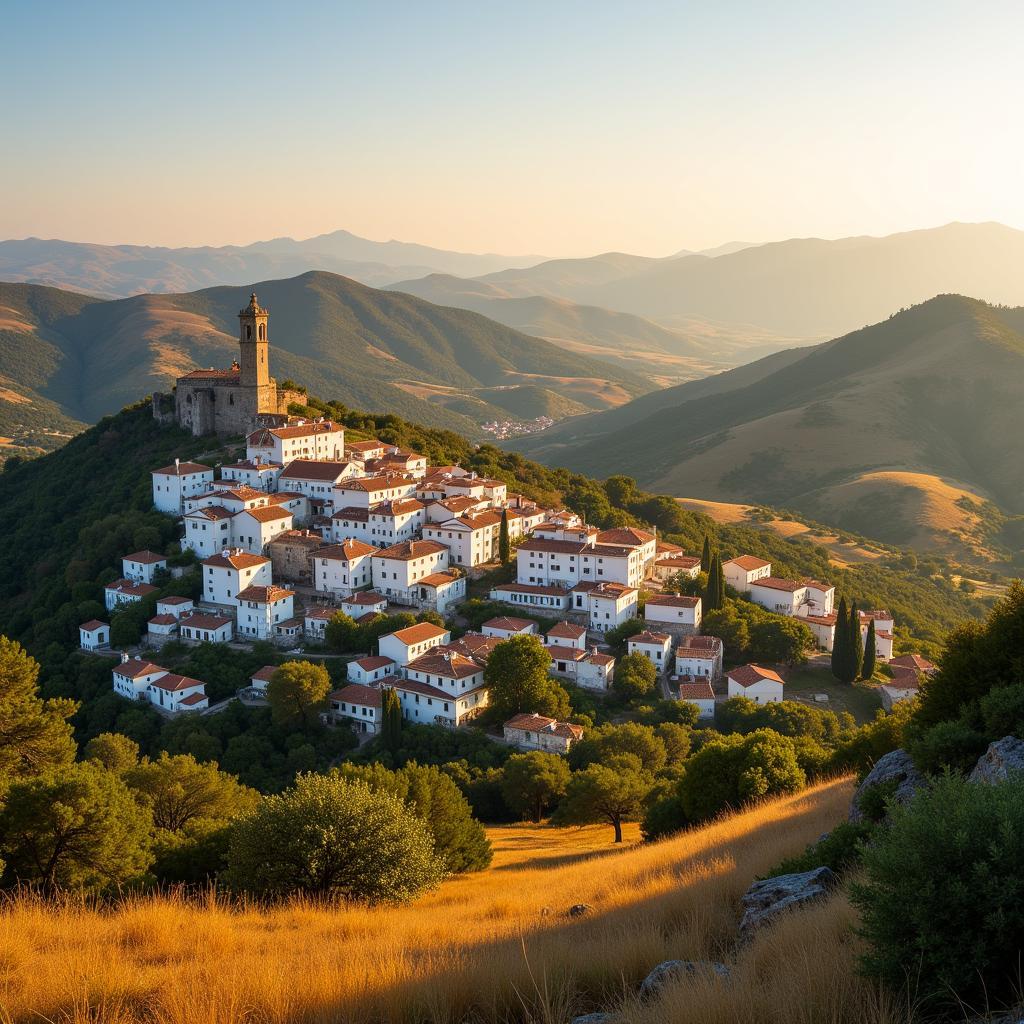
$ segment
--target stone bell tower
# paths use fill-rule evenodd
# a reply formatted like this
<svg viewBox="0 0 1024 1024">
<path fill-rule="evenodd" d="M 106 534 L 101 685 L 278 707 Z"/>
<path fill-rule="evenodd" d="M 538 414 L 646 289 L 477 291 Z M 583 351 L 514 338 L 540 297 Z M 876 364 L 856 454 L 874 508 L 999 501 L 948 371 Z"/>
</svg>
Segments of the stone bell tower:
<svg viewBox="0 0 1024 1024">
<path fill-rule="evenodd" d="M 240 330 L 240 383 L 243 387 L 266 388 L 271 382 L 269 367 L 268 311 L 258 304 L 256 294 L 252 292 L 249 304 L 239 312 Z"/>
</svg>

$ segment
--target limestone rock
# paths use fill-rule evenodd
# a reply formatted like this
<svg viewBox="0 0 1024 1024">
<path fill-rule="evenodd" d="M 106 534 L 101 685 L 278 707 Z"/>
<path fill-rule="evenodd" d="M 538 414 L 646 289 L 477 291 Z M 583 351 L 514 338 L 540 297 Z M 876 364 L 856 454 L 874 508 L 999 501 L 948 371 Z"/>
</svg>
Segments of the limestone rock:
<svg viewBox="0 0 1024 1024">
<path fill-rule="evenodd" d="M 990 784 L 996 784 L 1015 774 L 1024 774 L 1024 741 L 1013 736 L 1007 736 L 990 744 L 986 752 L 979 760 L 969 777 L 969 781 Z"/>
<path fill-rule="evenodd" d="M 741 941 L 749 937 L 755 930 L 793 908 L 825 898 L 838 883 L 837 877 L 828 867 L 822 866 L 811 871 L 777 876 L 754 883 L 742 898 L 744 912 L 739 929 L 739 937 Z"/>
<path fill-rule="evenodd" d="M 908 753 L 900 748 L 881 757 L 858 788 L 853 798 L 849 815 L 849 821 L 860 821 L 863 817 L 860 807 L 860 799 L 867 790 L 876 785 L 895 782 L 897 786 L 892 798 L 899 803 L 907 803 L 917 791 L 926 784 L 926 778 L 916 769 Z"/>
<path fill-rule="evenodd" d="M 583 916 L 593 909 L 589 904 L 581 903 L 570 906 L 568 913 L 570 917 L 581 917 Z"/>
<path fill-rule="evenodd" d="M 709 961 L 696 961 L 668 960 L 657 965 L 642 982 L 638 995 L 643 1000 L 655 997 L 667 983 L 681 977 L 706 972 L 725 978 L 729 977 L 729 968 L 723 964 Z"/>
</svg>

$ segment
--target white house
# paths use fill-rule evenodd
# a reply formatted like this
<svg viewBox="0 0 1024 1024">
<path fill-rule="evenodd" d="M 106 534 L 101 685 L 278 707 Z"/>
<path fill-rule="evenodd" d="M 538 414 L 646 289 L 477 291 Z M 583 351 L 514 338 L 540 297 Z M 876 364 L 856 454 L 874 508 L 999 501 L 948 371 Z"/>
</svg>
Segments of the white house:
<svg viewBox="0 0 1024 1024">
<path fill-rule="evenodd" d="M 159 511 L 178 516 L 184 512 L 184 499 L 204 493 L 212 489 L 214 481 L 214 471 L 211 467 L 191 462 L 182 462 L 176 458 L 174 464 L 152 471 L 152 489 L 154 506 Z"/>
<path fill-rule="evenodd" d="M 181 542 L 182 547 L 193 551 L 199 559 L 209 557 L 232 545 L 231 521 L 236 514 L 223 506 L 211 505 L 198 508 L 185 514 L 184 521 L 185 532 Z"/>
<path fill-rule="evenodd" d="M 745 697 L 760 705 L 784 700 L 784 684 L 782 678 L 774 671 L 755 664 L 749 664 L 729 670 L 726 675 L 729 698 L 738 697 Z"/>
<path fill-rule="evenodd" d="M 221 477 L 222 481 L 248 487 L 268 493 L 276 491 L 279 476 L 284 467 L 280 464 L 272 461 L 267 461 L 258 456 L 253 459 L 222 466 L 221 471 Z"/>
<path fill-rule="evenodd" d="M 314 582 L 317 591 L 347 597 L 357 590 L 369 586 L 372 582 L 372 571 L 371 556 L 378 551 L 373 545 L 355 539 L 348 539 L 340 543 L 322 548 L 314 554 Z"/>
<path fill-rule="evenodd" d="M 342 599 L 339 605 L 341 612 L 355 619 L 368 614 L 377 614 L 384 613 L 387 608 L 387 598 L 373 591 L 362 591 Z"/>
<path fill-rule="evenodd" d="M 672 638 L 670 634 L 645 630 L 627 639 L 627 649 L 629 654 L 638 653 L 647 658 L 655 667 L 659 674 L 664 672 L 670 668 Z"/>
<path fill-rule="evenodd" d="M 550 674 L 570 679 L 582 687 L 602 692 L 607 691 L 614 677 L 615 660 L 613 656 L 599 652 L 593 647 L 589 649 L 576 646 L 550 643 L 545 647 L 551 659 Z"/>
<path fill-rule="evenodd" d="M 358 683 L 351 683 L 339 690 L 332 692 L 328 697 L 331 716 L 336 724 L 347 722 L 358 732 L 376 734 L 381 727 L 382 707 L 382 689 Z"/>
<path fill-rule="evenodd" d="M 726 583 L 740 593 L 746 593 L 753 582 L 771 576 L 771 563 L 760 558 L 750 555 L 742 555 L 722 563 L 723 574 Z"/>
<path fill-rule="evenodd" d="M 587 593 L 588 618 L 591 629 L 600 632 L 606 632 L 615 628 L 636 616 L 638 607 L 638 593 L 635 588 L 618 582 L 604 581 L 589 589 Z"/>
<path fill-rule="evenodd" d="M 191 612 L 194 608 L 194 604 L 193 599 L 174 595 L 158 599 L 156 606 L 156 612 L 160 615 L 172 615 L 178 619 L 184 614 Z"/>
<path fill-rule="evenodd" d="M 387 452 L 387 447 L 376 439 L 349 442 L 345 448 L 345 457 L 355 461 L 364 462 L 382 457 Z"/>
<path fill-rule="evenodd" d="M 108 624 L 98 620 L 90 620 L 79 625 L 80 639 L 80 649 L 88 651 L 104 650 L 110 646 L 110 628 Z"/>
<path fill-rule="evenodd" d="M 254 554 L 263 554 L 268 544 L 283 533 L 293 529 L 294 522 L 292 513 L 282 506 L 269 506 L 257 508 L 247 509 L 236 514 L 231 522 L 232 545 Z"/>
<path fill-rule="evenodd" d="M 593 550 L 590 541 L 549 539 L 545 537 L 538 537 L 536 530 L 534 535 L 521 543 L 517 550 L 517 578 L 519 583 L 569 588 L 582 581 L 583 553 Z"/>
<path fill-rule="evenodd" d="M 350 506 L 334 511 L 331 516 L 331 538 L 336 542 L 340 542 L 350 539 L 356 539 L 368 543 L 370 539 L 370 514 L 369 509 Z"/>
<path fill-rule="evenodd" d="M 504 616 L 500 616 L 486 621 L 481 625 L 481 630 L 484 635 L 496 637 L 503 640 L 519 635 L 538 635 L 538 627 L 535 621 L 527 619 Z"/>
<path fill-rule="evenodd" d="M 266 665 L 255 672 L 250 678 L 250 687 L 261 693 L 265 694 L 272 677 L 278 667 L 274 665 Z"/>
<path fill-rule="evenodd" d="M 414 496 L 416 488 L 415 482 L 411 478 L 391 476 L 374 476 L 376 477 L 352 478 L 341 480 L 333 489 L 333 505 L 335 509 L 351 507 L 369 509 L 385 501 Z"/>
<path fill-rule="evenodd" d="M 505 742 L 522 750 L 536 750 L 560 754 L 567 754 L 574 744 L 583 738 L 583 727 L 572 723 L 562 722 L 534 713 L 524 713 L 515 716 L 503 724 L 503 731 Z"/>
<path fill-rule="evenodd" d="M 398 666 L 391 658 L 380 655 L 372 655 L 349 662 L 347 666 L 347 679 L 351 682 L 366 685 L 378 684 L 383 680 L 396 673 Z"/>
<path fill-rule="evenodd" d="M 760 578 L 748 586 L 749 600 L 774 613 L 789 616 L 796 616 L 807 600 L 807 587 L 801 582 L 769 576 Z"/>
<path fill-rule="evenodd" d="M 642 577 L 651 571 L 657 555 L 657 538 L 655 534 L 648 531 L 631 527 L 618 527 L 600 531 L 596 538 L 596 545 L 608 547 L 623 547 L 635 550 L 639 555 Z"/>
<path fill-rule="evenodd" d="M 279 476 L 278 485 L 280 489 L 300 493 L 318 504 L 333 504 L 335 487 L 340 482 L 355 475 L 358 471 L 356 464 L 349 462 L 321 461 L 313 461 L 305 459 L 297 459 L 287 464 Z"/>
<path fill-rule="evenodd" d="M 224 487 L 185 500 L 184 509 L 186 514 L 201 508 L 212 506 L 222 506 L 232 513 L 237 513 L 246 509 L 265 507 L 271 504 L 271 496 L 264 492 L 244 485 Z"/>
<path fill-rule="evenodd" d="M 271 586 L 271 561 L 263 556 L 246 552 L 238 548 L 230 548 L 218 553 L 202 561 L 204 602 L 222 605 L 236 605 L 238 592 L 250 586 Z"/>
<path fill-rule="evenodd" d="M 425 514 L 424 505 L 415 498 L 409 497 L 384 502 L 369 509 L 369 541 L 378 547 L 387 547 L 403 541 L 409 541 L 420 535 L 424 522 Z"/>
<path fill-rule="evenodd" d="M 434 650 L 419 656 L 405 666 L 404 677 L 395 679 L 392 685 L 399 696 L 404 717 L 410 721 L 456 727 L 477 716 L 487 706 L 487 691 L 483 683 L 483 667 L 478 662 L 455 651 L 440 651 Z"/>
<path fill-rule="evenodd" d="M 440 615 L 445 615 L 452 606 L 463 602 L 466 598 L 466 577 L 453 568 L 429 574 L 417 580 L 410 593 L 410 599 L 417 607 L 436 610 Z"/>
<path fill-rule="evenodd" d="M 181 616 L 179 620 L 179 633 L 182 640 L 193 643 L 209 642 L 214 643 L 223 643 L 228 642 L 233 638 L 234 618 L 226 616 L 193 612 Z"/>
<path fill-rule="evenodd" d="M 273 639 L 277 632 L 276 627 L 293 619 L 294 592 L 272 584 L 264 585 L 251 584 L 237 593 L 237 634 L 244 639 Z"/>
<path fill-rule="evenodd" d="M 442 544 L 428 540 L 415 540 L 403 542 L 375 552 L 371 559 L 374 589 L 401 602 L 412 603 L 411 591 L 416 581 L 449 567 L 449 550 Z"/>
<path fill-rule="evenodd" d="M 144 598 L 156 592 L 158 588 L 150 584 L 133 582 L 123 578 L 111 582 L 104 587 L 105 606 L 109 612 L 122 605 L 140 602 Z"/>
<path fill-rule="evenodd" d="M 320 607 L 307 608 L 304 614 L 304 631 L 307 638 L 321 640 L 325 638 L 327 625 L 338 610 L 334 608 Z"/>
<path fill-rule="evenodd" d="M 436 524 L 423 526 L 423 538 L 440 542 L 451 550 L 450 560 L 452 564 L 470 566 L 482 565 L 497 560 L 499 553 L 501 521 L 501 514 L 490 509 L 481 512 L 471 513 Z"/>
<path fill-rule="evenodd" d="M 146 692 L 147 699 L 155 706 L 173 714 L 186 711 L 197 711 L 205 709 L 209 706 L 204 683 L 195 679 L 171 673 L 166 673 L 149 682 Z"/>
<path fill-rule="evenodd" d="M 647 597 L 644 612 L 644 621 L 649 628 L 679 636 L 698 633 L 702 622 L 702 600 L 698 597 L 685 595 L 653 594 Z"/>
<path fill-rule="evenodd" d="M 527 607 L 562 612 L 569 610 L 571 602 L 570 592 L 567 588 L 560 586 L 514 583 L 499 585 L 490 590 L 490 600 Z"/>
<path fill-rule="evenodd" d="M 659 553 L 654 562 L 652 570 L 653 578 L 663 581 L 668 580 L 675 576 L 680 575 L 695 580 L 700 574 L 702 567 L 700 557 L 690 556 L 680 553 Z"/>
<path fill-rule="evenodd" d="M 682 682 L 678 685 L 679 700 L 694 704 L 698 708 L 699 718 L 705 720 L 714 717 L 715 707 L 715 695 L 711 684 L 707 679 Z"/>
<path fill-rule="evenodd" d="M 112 671 L 114 693 L 131 700 L 146 699 L 146 691 L 151 682 L 167 674 L 167 669 L 138 657 L 130 658 L 123 653 L 121 662 Z"/>
<path fill-rule="evenodd" d="M 675 653 L 675 674 L 679 676 L 716 681 L 721 677 L 723 666 L 723 645 L 721 639 L 717 637 L 697 635 L 688 635 L 681 638 Z"/>
<path fill-rule="evenodd" d="M 135 583 L 152 583 L 155 575 L 158 571 L 167 569 L 167 557 L 148 550 L 144 550 L 122 557 L 122 572 L 124 577 Z"/>
<path fill-rule="evenodd" d="M 808 578 L 802 581 L 806 591 L 803 604 L 798 614 L 811 614 L 826 615 L 833 612 L 835 605 L 835 587 L 828 583 Z"/>
<path fill-rule="evenodd" d="M 247 458 L 251 460 L 259 459 L 284 465 L 294 460 L 341 460 L 345 454 L 344 428 L 329 420 L 320 419 L 281 427 L 261 428 L 249 434 L 246 440 Z"/>
<path fill-rule="evenodd" d="M 552 646 L 570 647 L 585 651 L 587 647 L 587 630 L 585 626 L 565 621 L 556 624 L 549 629 L 544 639 L 545 645 Z"/>
<path fill-rule="evenodd" d="M 160 647 L 178 633 L 179 625 L 179 620 L 177 616 L 167 613 L 158 613 L 149 619 L 147 623 L 147 640 L 150 645 Z"/>
<path fill-rule="evenodd" d="M 921 676 L 916 671 L 904 670 L 895 673 L 892 679 L 879 686 L 879 694 L 883 707 L 887 712 L 892 710 L 894 704 L 913 699 L 919 695 L 921 682 Z"/>
<path fill-rule="evenodd" d="M 400 667 L 404 667 L 434 647 L 451 642 L 451 631 L 424 621 L 381 637 L 378 643 L 379 654 L 392 660 Z"/>
</svg>

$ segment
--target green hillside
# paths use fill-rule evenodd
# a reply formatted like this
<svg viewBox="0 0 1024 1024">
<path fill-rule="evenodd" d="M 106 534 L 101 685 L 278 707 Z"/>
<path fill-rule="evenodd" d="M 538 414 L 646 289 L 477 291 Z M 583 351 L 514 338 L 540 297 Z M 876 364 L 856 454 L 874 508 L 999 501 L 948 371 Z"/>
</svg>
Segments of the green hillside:
<svg viewBox="0 0 1024 1024">
<path fill-rule="evenodd" d="M 666 406 L 669 391 L 641 399 L 632 405 L 581 420 L 562 436 L 530 440 L 530 449 L 547 460 L 589 473 L 633 472 L 644 484 L 670 493 L 724 501 L 756 501 L 788 507 L 885 539 L 906 542 L 920 524 L 906 516 L 938 516 L 942 485 L 962 488 L 980 504 L 986 500 L 1015 515 L 1024 512 L 1024 467 L 1020 442 L 1024 429 L 1024 309 L 1000 308 L 959 296 L 940 296 L 873 326 L 805 351 L 766 375 L 745 383 L 757 365 L 733 372 L 735 387 L 713 392 L 715 379 L 674 390 L 683 401 Z M 902 510 L 884 497 L 887 486 L 914 484 L 920 495 Z M 843 488 L 869 477 L 874 483 L 869 493 L 844 494 Z M 958 530 L 958 524 L 935 520 L 935 530 Z M 718 383 L 728 384 L 732 375 L 724 374 Z"/>
<path fill-rule="evenodd" d="M 510 387 L 528 383 L 557 390 L 589 411 L 624 402 L 650 389 L 652 385 L 628 371 L 586 356 L 570 353 L 468 311 L 443 308 L 411 296 L 377 290 L 333 274 L 312 271 L 297 278 L 172 295 L 142 295 L 120 300 L 103 301 L 33 285 L 0 285 L 0 305 L 15 324 L 1 339 L 13 355 L 3 363 L 14 383 L 58 404 L 66 417 L 90 422 L 147 392 L 168 388 L 176 376 L 194 367 L 225 366 L 237 355 L 237 312 L 254 286 L 271 313 L 272 370 L 279 379 L 303 380 L 313 392 L 334 394 L 350 405 L 373 409 L 392 409 L 428 424 L 479 433 L 477 424 L 505 415 L 505 410 L 477 398 L 465 407 L 470 416 L 445 407 L 453 392 L 469 394 L 480 388 Z"/>
</svg>

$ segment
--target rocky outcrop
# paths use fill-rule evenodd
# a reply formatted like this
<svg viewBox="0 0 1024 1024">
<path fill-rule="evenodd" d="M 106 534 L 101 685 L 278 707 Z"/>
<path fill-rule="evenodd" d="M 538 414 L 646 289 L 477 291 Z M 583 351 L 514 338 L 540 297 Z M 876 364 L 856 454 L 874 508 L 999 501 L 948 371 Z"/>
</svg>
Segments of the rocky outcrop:
<svg viewBox="0 0 1024 1024">
<path fill-rule="evenodd" d="M 895 787 L 891 798 L 901 804 L 909 802 L 915 793 L 926 784 L 926 779 L 916 768 L 907 752 L 897 748 L 881 757 L 860 785 L 854 795 L 849 816 L 849 821 L 861 821 L 864 816 L 860 806 L 860 800 L 865 793 L 874 786 L 888 784 Z"/>
<path fill-rule="evenodd" d="M 639 992 L 641 1000 L 651 999 L 657 996 L 665 985 L 675 980 L 686 976 L 704 973 L 717 976 L 724 979 L 729 977 L 729 968 L 723 964 L 709 961 L 668 960 L 657 965 L 642 982 Z"/>
<path fill-rule="evenodd" d="M 825 898 L 838 883 L 837 876 L 827 867 L 822 866 L 811 871 L 778 876 L 755 882 L 742 898 L 744 913 L 739 926 L 739 942 L 745 941 L 757 930 L 790 910 Z"/>
<path fill-rule="evenodd" d="M 1002 782 L 1014 775 L 1019 775 L 1024 779 L 1024 741 L 1013 736 L 1007 736 L 990 744 L 986 752 L 979 760 L 969 777 L 969 781 L 990 784 Z"/>
</svg>

